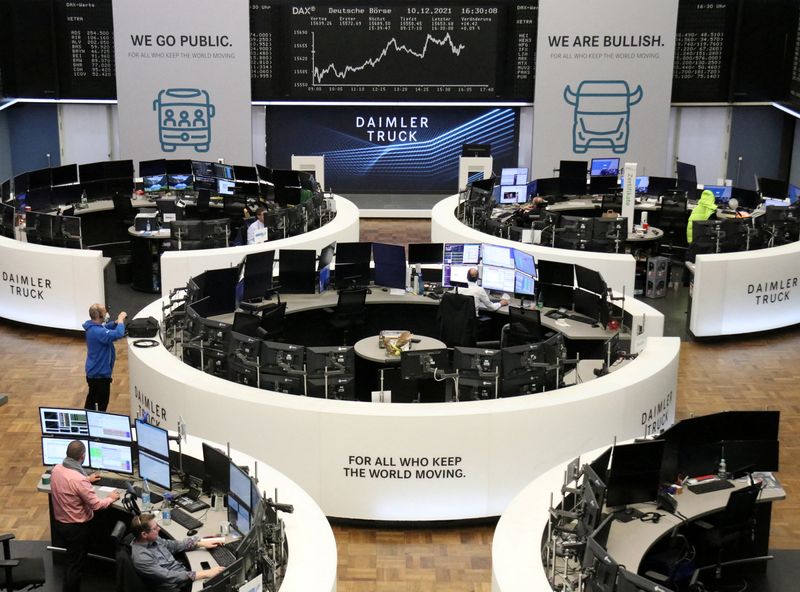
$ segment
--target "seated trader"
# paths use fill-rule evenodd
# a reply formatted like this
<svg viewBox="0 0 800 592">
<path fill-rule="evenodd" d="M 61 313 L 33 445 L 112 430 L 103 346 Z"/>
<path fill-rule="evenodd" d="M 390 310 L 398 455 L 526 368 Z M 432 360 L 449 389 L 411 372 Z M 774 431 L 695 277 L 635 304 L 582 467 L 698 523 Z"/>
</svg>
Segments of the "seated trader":
<svg viewBox="0 0 800 592">
<path fill-rule="evenodd" d="M 256 221 L 250 224 L 247 229 L 247 244 L 255 244 L 255 236 L 257 231 L 262 231 L 266 229 L 264 222 L 265 213 L 266 211 L 264 207 L 260 207 L 255 211 Z"/>
<path fill-rule="evenodd" d="M 66 547 L 65 568 L 63 592 L 78 592 L 80 588 L 81 578 L 89 547 L 91 536 L 89 523 L 97 510 L 105 509 L 121 497 L 115 490 L 103 499 L 98 497 L 91 483 L 101 478 L 95 475 L 87 476 L 82 465 L 86 455 L 86 448 L 79 439 L 68 443 L 65 457 L 60 465 L 55 465 L 52 471 L 51 486 L 51 498 L 55 532 L 63 541 Z"/>
<path fill-rule="evenodd" d="M 715 195 L 709 190 L 704 190 L 696 206 L 692 211 L 689 217 L 686 230 L 687 243 L 691 244 L 693 239 L 693 221 L 704 221 L 709 219 L 716 213 L 717 207 L 715 203 Z"/>
<path fill-rule="evenodd" d="M 219 566 L 197 572 L 188 570 L 185 566 L 176 560 L 173 554 L 198 548 L 211 548 L 219 545 L 219 542 L 210 542 L 194 537 L 187 538 L 182 541 L 168 540 L 159 538 L 160 527 L 156 522 L 153 514 L 145 513 L 133 518 L 131 522 L 131 530 L 135 538 L 132 544 L 132 561 L 136 570 L 148 585 L 148 590 L 155 592 L 177 592 L 190 589 L 192 581 L 210 578 L 222 572 L 224 568 Z"/>
<path fill-rule="evenodd" d="M 498 302 L 491 302 L 485 289 L 477 284 L 479 277 L 479 273 L 477 268 L 472 268 L 467 273 L 468 287 L 460 289 L 459 293 L 472 296 L 475 300 L 476 316 L 478 316 L 480 310 L 497 311 L 500 307 L 508 305 L 509 301 L 503 298 Z"/>
</svg>

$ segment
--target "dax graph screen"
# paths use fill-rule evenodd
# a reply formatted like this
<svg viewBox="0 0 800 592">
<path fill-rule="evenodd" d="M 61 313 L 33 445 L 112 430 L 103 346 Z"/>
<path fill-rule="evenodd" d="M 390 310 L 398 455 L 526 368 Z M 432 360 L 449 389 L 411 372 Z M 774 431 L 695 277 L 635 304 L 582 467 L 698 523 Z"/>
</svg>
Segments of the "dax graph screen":
<svg viewBox="0 0 800 592">
<path fill-rule="evenodd" d="M 519 31 L 528 23 L 522 16 L 529 7 L 408 5 L 404 6 L 355 6 L 343 4 L 293 8 L 291 18 L 291 86 L 290 95 L 296 98 L 431 98 L 491 99 L 501 95 L 529 93 L 532 85 L 530 62 L 535 46 L 535 23 L 531 31 Z M 516 20 L 512 35 L 505 35 L 508 18 Z M 520 62 L 509 72 L 507 55 Z"/>
</svg>

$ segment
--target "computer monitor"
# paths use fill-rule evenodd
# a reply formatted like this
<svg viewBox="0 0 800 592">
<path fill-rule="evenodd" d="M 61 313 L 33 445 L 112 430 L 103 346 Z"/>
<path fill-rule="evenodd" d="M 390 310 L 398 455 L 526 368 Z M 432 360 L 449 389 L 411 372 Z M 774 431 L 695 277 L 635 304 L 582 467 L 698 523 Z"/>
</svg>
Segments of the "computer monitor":
<svg viewBox="0 0 800 592">
<path fill-rule="evenodd" d="M 275 255 L 275 250 L 271 250 L 247 254 L 244 261 L 243 277 L 242 275 L 243 288 L 241 296 L 241 300 L 246 301 L 263 299 L 272 287 L 273 281 L 273 271 Z"/>
<path fill-rule="evenodd" d="M 168 434 L 167 430 L 153 425 L 137 418 L 135 422 L 137 441 L 138 447 L 151 453 L 167 458 L 169 457 Z"/>
<path fill-rule="evenodd" d="M 305 348 L 299 345 L 269 341 L 263 341 L 261 347 L 260 361 L 262 371 L 273 374 L 280 374 L 296 372 L 302 373 L 305 361 Z"/>
<path fill-rule="evenodd" d="M 601 275 L 598 271 L 584 267 L 579 265 L 575 265 L 575 273 L 578 287 L 598 295 L 605 296 L 607 292 L 606 284 Z"/>
<path fill-rule="evenodd" d="M 408 262 L 410 265 L 419 264 L 439 264 L 443 263 L 443 243 L 410 243 L 408 246 Z"/>
<path fill-rule="evenodd" d="M 354 372 L 355 356 L 353 347 L 349 346 L 324 346 L 322 347 L 310 347 L 306 348 L 306 370 L 308 377 L 317 377 L 324 376 L 327 368 L 328 373 L 335 372 L 351 374 Z"/>
<path fill-rule="evenodd" d="M 281 249 L 279 253 L 279 271 L 281 292 L 285 293 L 316 294 L 317 278 L 316 272 L 317 257 L 314 249 Z"/>
<path fill-rule="evenodd" d="M 513 253 L 514 249 L 508 247 L 484 243 L 481 246 L 481 258 L 484 265 L 514 269 L 515 267 L 515 261 Z"/>
<path fill-rule="evenodd" d="M 258 181 L 256 170 L 255 166 L 239 165 L 233 165 L 234 178 L 238 181 L 241 181 L 254 183 Z"/>
<path fill-rule="evenodd" d="M 308 378 L 306 382 L 307 390 L 307 396 L 311 397 L 344 400 L 355 400 L 355 377 L 351 374 L 347 375 L 334 375 L 327 378 Z"/>
<path fill-rule="evenodd" d="M 88 449 L 89 451 L 89 443 L 88 439 L 76 438 L 50 437 L 44 436 L 41 438 L 42 444 L 42 457 L 43 465 L 50 466 L 61 464 L 66 456 L 67 448 L 70 443 L 75 440 L 80 440 L 85 447 L 86 453 L 82 466 L 86 467 L 90 467 Z"/>
<path fill-rule="evenodd" d="M 232 461 L 229 464 L 229 490 L 234 495 L 249 509 L 251 481 L 248 473 Z"/>
<path fill-rule="evenodd" d="M 463 287 L 467 285 L 468 281 L 468 274 L 469 270 L 476 267 L 476 265 L 470 264 L 453 265 L 444 263 L 442 275 L 442 283 L 444 287 L 450 287 L 459 286 Z"/>
<path fill-rule="evenodd" d="M 404 289 L 406 285 L 406 260 L 405 247 L 398 245 L 394 245 L 379 243 L 372 243 L 372 249 L 374 264 L 375 284 L 384 287 Z"/>
<path fill-rule="evenodd" d="M 139 161 L 138 175 L 142 177 L 160 175 L 166 175 L 167 172 L 165 159 L 153 159 L 155 160 Z"/>
<path fill-rule="evenodd" d="M 236 286 L 238 282 L 238 271 L 236 267 L 230 267 L 219 269 L 213 269 L 205 271 L 205 284 L 204 295 L 209 297 L 208 311 L 206 316 L 211 317 L 230 313 L 234 311 L 236 307 Z"/>
<path fill-rule="evenodd" d="M 491 144 L 469 143 L 463 143 L 462 148 L 461 157 L 491 157 Z"/>
<path fill-rule="evenodd" d="M 204 466 L 205 470 L 204 484 L 204 488 L 209 491 L 227 493 L 230 489 L 230 468 L 229 470 L 230 461 L 226 454 L 222 451 L 204 442 L 202 445 Z"/>
<path fill-rule="evenodd" d="M 620 158 L 592 158 L 590 166 L 590 176 L 609 176 L 616 177 L 619 173 Z"/>
<path fill-rule="evenodd" d="M 528 198 L 528 191 L 526 183 L 519 185 L 501 185 L 499 193 L 499 203 L 504 204 L 522 204 L 527 202 Z"/>
<path fill-rule="evenodd" d="M 689 182 L 695 184 L 697 183 L 696 169 L 695 165 L 686 163 L 680 161 L 676 161 L 676 169 L 677 179 Z"/>
<path fill-rule="evenodd" d="M 335 254 L 336 246 L 336 242 L 334 242 L 328 245 L 327 245 L 321 249 L 318 259 L 317 268 L 319 270 L 329 266 L 333 261 Z"/>
<path fill-rule="evenodd" d="M 79 175 L 81 183 L 86 183 L 90 182 L 103 181 L 105 178 L 105 162 L 96 162 L 94 163 L 88 163 L 79 165 Z"/>
<path fill-rule="evenodd" d="M 168 187 L 170 190 L 183 191 L 188 191 L 193 189 L 193 176 L 190 174 L 170 174 L 168 177 Z"/>
<path fill-rule="evenodd" d="M 515 292 L 516 271 L 512 268 L 498 267 L 483 264 L 482 268 L 481 279 L 483 288 L 489 290 L 506 293 L 511 293 Z"/>
<path fill-rule="evenodd" d="M 249 317 L 255 321 L 251 322 L 248 318 L 246 327 L 240 320 L 240 331 L 233 330 L 230 335 L 230 339 L 228 345 L 228 355 L 233 356 L 236 361 L 248 364 L 256 365 L 260 354 L 261 344 L 261 340 L 257 335 L 261 320 L 260 317 L 246 313 L 236 313 L 240 318 Z"/>
<path fill-rule="evenodd" d="M 615 194 L 618 186 L 618 181 L 616 176 L 597 176 L 595 177 L 590 177 L 589 188 L 589 193 L 593 195 L 604 194 Z"/>
<path fill-rule="evenodd" d="M 584 592 L 615 592 L 617 576 L 619 565 L 607 552 L 604 547 L 591 536 L 586 539 L 586 545 L 582 563 L 582 567 L 590 573 L 589 577 L 585 582 Z"/>
<path fill-rule="evenodd" d="M 615 446 L 612 453 L 611 464 L 607 478 L 606 504 L 610 507 L 615 507 L 652 501 L 656 501 L 660 483 L 660 474 L 665 445 L 664 440 L 651 440 Z"/>
<path fill-rule="evenodd" d="M 477 265 L 480 259 L 481 247 L 480 243 L 445 243 L 443 253 L 443 263 L 448 264 L 456 264 Z"/>
<path fill-rule="evenodd" d="M 593 532 L 598 526 L 601 520 L 603 503 L 597 496 L 595 488 L 587 485 L 587 480 L 585 474 L 581 490 L 582 506 L 582 511 L 577 526 L 577 533 L 581 536 L 586 536 Z"/>
<path fill-rule="evenodd" d="M 788 194 L 788 184 L 784 181 L 762 177 L 757 177 L 757 187 L 762 197 L 781 198 L 785 198 Z"/>
<path fill-rule="evenodd" d="M 740 440 L 732 439 L 722 441 L 720 448 L 720 457 L 726 460 L 727 471 L 735 478 L 757 471 L 779 471 L 779 440 Z"/>
<path fill-rule="evenodd" d="M 41 433 L 56 436 L 80 438 L 89 436 L 89 427 L 85 409 L 77 409 L 46 407 L 40 407 L 39 410 L 41 429 Z"/>
<path fill-rule="evenodd" d="M 757 208 L 761 202 L 762 197 L 760 193 L 757 191 L 736 187 L 731 187 L 731 198 L 735 198 L 738 202 L 740 208 L 751 210 L 753 210 Z"/>
<path fill-rule="evenodd" d="M 304 394 L 304 382 L 303 376 L 295 375 L 260 373 L 260 381 L 261 389 L 287 394 L 300 395 Z"/>
<path fill-rule="evenodd" d="M 170 461 L 166 460 L 153 455 L 144 450 L 140 449 L 138 452 L 138 457 L 139 475 L 141 479 L 146 480 L 159 486 L 166 490 L 171 490 L 170 467 Z"/>
<path fill-rule="evenodd" d="M 499 349 L 464 347 L 456 346 L 454 352 L 452 368 L 459 371 L 459 377 L 463 376 L 468 377 L 475 377 L 486 374 L 492 374 L 500 371 L 502 360 L 502 351 Z"/>
<path fill-rule="evenodd" d="M 575 265 L 571 263 L 564 263 L 540 259 L 538 262 L 538 281 L 544 283 L 568 286 L 573 287 L 575 283 Z"/>
<path fill-rule="evenodd" d="M 89 461 L 92 468 L 100 470 L 105 470 L 132 475 L 134 471 L 131 446 L 127 444 L 119 444 L 115 443 L 90 440 L 88 452 Z"/>
<path fill-rule="evenodd" d="M 593 293 L 585 291 L 581 289 L 576 289 L 573 294 L 574 311 L 592 319 L 602 326 L 606 326 L 608 319 L 607 309 L 604 298 Z"/>
<path fill-rule="evenodd" d="M 52 186 L 70 185 L 78 182 L 78 168 L 76 164 L 70 164 L 57 167 L 51 170 L 51 174 Z"/>
<path fill-rule="evenodd" d="M 534 255 L 518 249 L 513 249 L 512 251 L 514 263 L 514 268 L 518 271 L 526 274 L 530 276 L 534 279 L 538 279 L 538 275 Z"/>
<path fill-rule="evenodd" d="M 794 184 L 790 184 L 788 190 L 788 194 L 789 200 L 792 205 L 796 204 L 800 195 L 800 187 Z"/>
<path fill-rule="evenodd" d="M 582 179 L 585 185 L 587 176 L 589 163 L 586 161 L 561 160 L 559 164 L 559 178 L 563 179 L 567 178 Z"/>
<path fill-rule="evenodd" d="M 401 352 L 401 375 L 404 380 L 423 378 L 430 378 L 447 371 L 448 367 L 448 353 L 446 349 L 429 349 L 427 350 L 413 350 Z"/>
<path fill-rule="evenodd" d="M 601 454 L 589 464 L 594 474 L 604 483 L 606 482 L 608 469 L 611 457 L 612 447 L 609 447 Z"/>
<path fill-rule="evenodd" d="M 232 196 L 235 194 L 236 186 L 235 182 L 231 180 L 227 179 L 217 178 L 216 191 L 218 195 L 227 196 Z"/>
<path fill-rule="evenodd" d="M 86 414 L 88 422 L 89 436 L 94 439 L 109 440 L 124 442 L 132 442 L 132 433 L 130 417 L 126 415 L 87 410 Z"/>
<path fill-rule="evenodd" d="M 159 175 L 151 175 L 143 177 L 143 190 L 147 193 L 166 191 L 168 188 L 168 179 L 166 174 L 161 174 Z"/>
<path fill-rule="evenodd" d="M 227 509 L 228 521 L 231 527 L 237 532 L 243 536 L 249 532 L 252 526 L 250 509 L 249 504 L 249 495 L 248 498 L 248 503 L 245 503 L 236 496 L 231 494 L 226 495 L 227 505 Z"/>
<path fill-rule="evenodd" d="M 368 242 L 338 242 L 336 245 L 336 251 L 335 260 L 336 266 L 337 286 L 340 286 L 342 280 L 346 278 L 352 285 L 368 285 L 370 280 L 370 265 L 372 254 L 372 243 Z"/>
<path fill-rule="evenodd" d="M 536 287 L 534 278 L 526 274 L 519 271 L 514 271 L 514 294 L 518 297 L 535 296 L 536 292 Z"/>
<path fill-rule="evenodd" d="M 710 191 L 715 195 L 715 204 L 726 206 L 732 194 L 732 189 L 730 186 L 718 185 L 704 185 L 702 189 Z"/>
</svg>

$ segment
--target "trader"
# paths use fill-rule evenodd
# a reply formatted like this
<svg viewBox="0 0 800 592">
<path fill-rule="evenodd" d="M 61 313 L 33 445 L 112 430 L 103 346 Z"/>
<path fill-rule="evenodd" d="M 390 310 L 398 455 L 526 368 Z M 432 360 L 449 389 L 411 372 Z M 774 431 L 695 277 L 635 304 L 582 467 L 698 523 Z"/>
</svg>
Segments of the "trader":
<svg viewBox="0 0 800 592">
<path fill-rule="evenodd" d="M 460 290 L 461 294 L 473 296 L 475 301 L 476 317 L 480 310 L 496 311 L 500 308 L 509 304 L 508 299 L 502 299 L 498 302 L 492 302 L 489 297 L 485 289 L 477 283 L 479 279 L 479 273 L 477 268 L 470 268 L 467 274 L 467 287 Z"/>
<path fill-rule="evenodd" d="M 135 568 L 148 585 L 148 590 L 155 592 L 178 592 L 190 587 L 192 581 L 210 578 L 222 572 L 225 567 L 219 566 L 199 571 L 191 571 L 175 559 L 174 553 L 192 550 L 196 548 L 211 548 L 220 545 L 218 541 L 212 542 L 193 537 L 178 541 L 159 538 L 160 527 L 155 520 L 153 514 L 145 513 L 132 519 L 131 530 L 135 538 L 132 545 L 132 561 Z"/>
<path fill-rule="evenodd" d="M 87 357 L 85 365 L 86 378 L 89 389 L 84 408 L 93 410 L 106 411 L 109 400 L 113 369 L 115 362 L 115 347 L 113 342 L 125 336 L 124 322 L 127 316 L 125 312 L 120 312 L 115 322 L 110 322 L 110 316 L 105 306 L 95 303 L 89 309 L 90 319 L 84 322 L 83 327 L 86 333 L 87 351 Z"/>
<path fill-rule="evenodd" d="M 54 528 L 59 538 L 64 541 L 66 549 L 65 572 L 63 587 L 63 592 L 79 592 L 82 573 L 86 558 L 90 535 L 89 523 L 95 511 L 106 508 L 121 497 L 116 490 L 103 499 L 99 499 L 91 483 L 100 478 L 95 475 L 87 476 L 82 466 L 86 453 L 85 445 L 80 440 L 74 440 L 67 447 L 66 456 L 60 465 L 53 466 L 51 480 L 51 497 L 54 520 Z"/>
<path fill-rule="evenodd" d="M 260 206 L 255 212 L 256 221 L 250 224 L 247 229 L 247 244 L 254 244 L 256 241 L 256 233 L 259 231 L 264 231 L 266 228 L 264 221 L 266 209 Z"/>
<path fill-rule="evenodd" d="M 694 221 L 704 221 L 709 219 L 716 213 L 717 207 L 715 203 L 715 197 L 712 191 L 708 190 L 704 190 L 697 204 L 690 214 L 687 225 L 686 231 L 687 239 L 687 243 L 691 244 L 693 240 L 693 225 Z"/>
</svg>

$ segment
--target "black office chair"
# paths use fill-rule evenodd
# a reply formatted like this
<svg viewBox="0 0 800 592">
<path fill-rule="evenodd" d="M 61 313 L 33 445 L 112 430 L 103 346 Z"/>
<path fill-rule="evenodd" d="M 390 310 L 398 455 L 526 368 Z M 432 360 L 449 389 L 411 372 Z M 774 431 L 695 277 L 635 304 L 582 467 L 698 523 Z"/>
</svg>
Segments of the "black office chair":
<svg viewBox="0 0 800 592">
<path fill-rule="evenodd" d="M 772 560 L 772 556 L 752 556 L 755 530 L 756 526 L 755 509 L 760 492 L 760 484 L 754 484 L 744 488 L 732 491 L 729 496 L 725 509 L 720 513 L 711 517 L 709 521 L 701 520 L 693 522 L 689 537 L 698 549 L 698 561 L 714 561 L 695 570 L 690 583 L 690 589 L 708 591 L 725 589 L 722 579 L 724 567 L 735 565 Z M 713 581 L 701 582 L 700 577 L 703 573 L 713 570 Z M 741 582 L 737 582 L 736 588 L 741 590 Z"/>
<path fill-rule="evenodd" d="M 342 332 L 342 341 L 343 345 L 347 345 L 348 334 L 353 328 L 365 325 L 366 309 L 366 304 L 367 288 L 342 289 L 338 293 L 338 301 L 335 309 L 329 309 L 331 316 L 329 320 L 330 325 L 336 330 Z"/>
<path fill-rule="evenodd" d="M 501 337 L 501 347 L 506 347 L 538 342 L 544 338 L 543 332 L 541 326 L 541 317 L 539 309 L 527 309 L 509 306 L 508 310 L 510 322 L 503 327 Z"/>
<path fill-rule="evenodd" d="M 122 521 L 118 521 L 112 530 L 111 537 L 115 543 L 116 579 L 115 592 L 148 592 L 149 588 L 145 584 L 140 575 L 135 568 L 131 555 L 131 549 L 130 545 L 133 539 L 133 535 L 126 535 L 127 529 L 125 525 Z"/>
<path fill-rule="evenodd" d="M 112 197 L 114 216 L 120 223 L 126 229 L 133 225 L 137 211 L 132 205 L 130 197 L 117 192 L 115 192 Z"/>
<path fill-rule="evenodd" d="M 283 302 L 267 308 L 262 311 L 260 326 L 258 332 L 260 338 L 271 341 L 279 341 L 283 335 L 283 325 L 287 303 Z"/>
<path fill-rule="evenodd" d="M 43 586 L 45 582 L 44 560 L 40 557 L 11 557 L 10 542 L 16 537 L 11 532 L 0 535 L 3 548 L 3 557 L 0 561 L 0 590 L 10 591 L 21 590 L 29 590 Z"/>
<path fill-rule="evenodd" d="M 471 296 L 447 292 L 443 295 L 438 307 L 437 319 L 439 326 L 439 338 L 449 347 L 476 347 L 477 318 L 475 312 L 475 299 Z"/>
<path fill-rule="evenodd" d="M 688 199 L 685 192 L 677 192 L 663 197 L 658 218 L 658 226 L 664 233 L 660 246 L 662 253 L 674 258 L 684 259 L 688 247 L 686 239 L 686 226 L 688 221 L 687 206 Z"/>
</svg>

